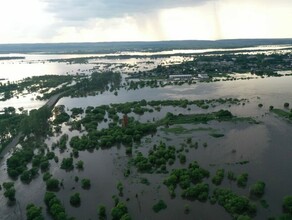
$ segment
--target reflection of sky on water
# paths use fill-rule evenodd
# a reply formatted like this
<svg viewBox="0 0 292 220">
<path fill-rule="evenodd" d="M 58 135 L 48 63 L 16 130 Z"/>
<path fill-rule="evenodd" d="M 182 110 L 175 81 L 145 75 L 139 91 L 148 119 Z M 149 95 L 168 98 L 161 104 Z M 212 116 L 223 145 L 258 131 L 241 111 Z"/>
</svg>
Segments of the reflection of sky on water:
<svg viewBox="0 0 292 220">
<path fill-rule="evenodd" d="M 76 72 L 83 72 L 88 73 L 88 69 L 94 68 L 93 67 L 93 65 L 87 64 L 73 64 L 69 65 L 65 63 L 51 63 L 47 62 L 45 63 L 39 62 L 29 63 L 25 63 L 14 61 L 8 61 L 10 62 L 1 63 L 0 61 L 0 78 L 8 79 L 9 81 L 13 81 L 20 80 L 27 77 L 45 75 L 57 75 L 72 74 L 76 74 Z"/>
<path fill-rule="evenodd" d="M 150 100 L 182 99 L 198 100 L 203 99 L 234 98 L 258 99 L 257 102 L 263 104 L 267 107 L 273 105 L 276 107 L 282 107 L 284 102 L 291 102 L 292 92 L 291 87 L 292 81 L 292 77 L 270 77 L 272 78 L 230 81 L 207 83 L 198 83 L 193 85 L 171 86 L 167 86 L 163 88 L 145 88 L 137 90 L 128 90 L 122 89 L 118 91 L 118 96 L 116 96 L 112 93 L 108 92 L 104 92 L 102 95 L 77 98 L 66 97 L 59 100 L 58 104 L 64 104 L 70 108 L 77 107 L 85 107 L 89 105 L 96 106 L 106 104 L 136 101 L 143 99 Z M 25 107 L 25 109 L 38 108 L 44 103 L 30 98 L 36 98 L 28 95 L 25 97 L 14 98 L 4 102 L 0 102 L 0 109 L 9 106 Z"/>
<path fill-rule="evenodd" d="M 235 98 L 248 98 L 260 97 L 260 101 L 265 105 L 274 105 L 282 108 L 283 103 L 291 101 L 292 93 L 291 87 L 292 81 L 292 77 L 276 77 L 274 78 L 244 80 L 220 82 L 208 83 L 198 83 L 194 85 L 172 86 L 168 86 L 164 88 L 145 88 L 138 90 L 133 90 L 127 91 L 122 89 L 118 92 L 118 96 L 116 96 L 112 93 L 106 92 L 100 95 L 94 97 L 90 96 L 85 98 L 62 98 L 58 104 L 64 104 L 70 108 L 75 107 L 84 107 L 89 104 L 94 106 L 106 104 L 141 100 L 142 99 L 150 100 L 171 99 L 178 99 L 185 98 L 193 100 L 200 99 Z"/>
</svg>

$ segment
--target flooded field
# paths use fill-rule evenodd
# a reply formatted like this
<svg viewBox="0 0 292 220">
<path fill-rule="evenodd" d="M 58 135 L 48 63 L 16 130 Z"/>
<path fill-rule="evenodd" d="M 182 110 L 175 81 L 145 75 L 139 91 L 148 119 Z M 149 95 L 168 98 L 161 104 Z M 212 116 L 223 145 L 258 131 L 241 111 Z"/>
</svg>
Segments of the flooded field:
<svg viewBox="0 0 292 220">
<path fill-rule="evenodd" d="M 282 212 L 282 201 L 284 196 L 291 195 L 292 151 L 292 131 L 291 120 L 282 118 L 270 111 L 271 107 L 289 112 L 290 108 L 284 108 L 284 103 L 292 103 L 292 76 L 283 76 L 252 79 L 214 82 L 200 82 L 189 85 L 173 85 L 160 88 L 146 88 L 135 90 L 119 89 L 116 93 L 107 91 L 97 95 L 77 98 L 62 97 L 55 106 L 64 106 L 65 112 L 71 116 L 71 108 L 82 108 L 85 112 L 88 106 L 96 107 L 144 100 L 148 102 L 147 108 L 152 110 L 137 114 L 132 111 L 126 116 L 140 123 L 151 123 L 157 125 L 157 131 L 142 136 L 140 141 L 135 141 L 131 144 L 132 154 L 126 153 L 130 145 L 118 143 L 110 147 L 99 147 L 78 152 L 79 157 L 73 157 L 74 167 L 78 161 L 83 161 L 85 169 L 64 170 L 60 168 L 62 159 L 72 157 L 74 151 L 69 141 L 75 136 L 81 137 L 90 134 L 83 123 L 79 130 L 72 130 L 70 122 L 82 121 L 86 116 L 86 112 L 70 118 L 68 123 L 60 123 L 60 133 L 54 132 L 52 136 L 46 137 L 45 142 L 49 148 L 44 151 L 52 151 L 58 157 L 58 161 L 51 160 L 49 170 L 53 177 L 61 181 L 62 185 L 56 194 L 65 208 L 68 215 L 77 219 L 98 219 L 98 206 L 105 205 L 108 219 L 111 219 L 111 209 L 116 205 L 112 196 L 116 196 L 127 205 L 129 215 L 134 219 L 236 219 L 218 203 L 213 204 L 209 201 L 215 188 L 228 188 L 238 195 L 249 197 L 251 186 L 258 181 L 263 181 L 266 185 L 265 193 L 261 199 L 251 199 L 257 207 L 257 214 L 251 217 L 255 219 L 265 219 L 280 216 Z M 31 76 L 53 74 L 57 75 L 76 74 L 89 74 L 94 70 L 102 71 L 108 69 L 125 73 L 133 71 L 143 71 L 162 65 L 168 65 L 189 60 L 192 56 L 175 56 L 167 58 L 149 58 L 107 59 L 103 56 L 128 55 L 129 51 L 122 54 L 112 54 L 46 55 L 12 54 L 14 56 L 25 56 L 26 60 L 10 60 L 0 61 L 0 78 L 11 81 L 18 80 Z M 43 179 L 43 172 L 39 171 L 39 175 L 28 184 L 22 183 L 19 178 L 15 181 L 16 195 L 16 204 L 9 206 L 5 197 L 0 192 L 0 218 L 4 220 L 24 219 L 27 204 L 32 203 L 42 206 L 46 219 L 52 219 L 46 210 L 44 199 L 46 183 Z M 202 181 L 210 186 L 208 201 L 203 201 L 188 199 L 181 197 L 183 189 L 178 186 L 175 190 L 176 197 L 171 196 L 168 187 L 163 183 L 172 170 L 186 168 L 194 161 L 210 172 L 210 176 Z M 163 167 L 169 172 L 140 172 L 133 162 L 140 153 L 145 156 L 162 143 L 175 147 L 176 159 Z M 159 124 L 170 112 L 174 115 L 212 114 L 222 109 L 230 111 L 237 120 L 213 120 L 202 122 Z M 10 106 L 17 108 L 23 107 L 29 110 L 43 106 L 47 100 L 36 100 L 36 93 L 10 99 L 0 103 L 0 109 Z M 155 107 L 148 104 L 150 100 L 181 100 L 211 100 L 206 108 L 192 104 L 185 106 L 160 105 Z M 12 155 L 12 150 L 0 160 L 0 184 L 11 180 L 7 173 L 6 160 Z M 210 52 L 210 50 L 180 50 L 175 53 L 171 51 L 153 52 L 137 52 L 130 55 L 151 55 Z M 232 172 L 237 176 L 244 173 L 248 174 L 247 187 L 239 187 L 237 183 L 227 178 L 227 172 Z M 71 64 L 64 62 L 49 62 L 50 59 L 84 58 L 89 56 L 99 56 L 86 63 Z M 101 121 L 96 124 L 97 131 L 111 128 L 114 122 L 107 110 Z M 219 187 L 211 182 L 218 169 L 225 169 L 225 176 Z M 81 203 L 79 207 L 70 206 L 70 196 L 76 192 L 80 193 Z M 68 135 L 65 151 L 54 146 L 64 134 Z M 157 213 L 153 211 L 153 207 L 159 200 L 163 200 L 168 208 Z M 87 177 L 91 182 L 91 189 L 82 189 L 80 181 Z M 233 103 L 215 101 L 230 98 L 239 100 Z M 123 192 L 120 196 L 116 185 L 120 182 L 123 186 Z M 124 113 L 117 112 L 118 120 L 122 120 Z M 185 162 L 180 161 L 180 154 L 185 155 Z M 256 50 L 274 49 L 262 47 Z M 263 207 L 263 200 L 269 205 Z M 28 168 L 33 167 L 30 162 Z M 196 143 L 196 147 L 191 146 Z M 129 172 L 126 176 L 125 171 Z"/>
<path fill-rule="evenodd" d="M 221 109 L 228 109 L 236 116 L 252 117 L 261 123 L 251 124 L 244 122 L 209 122 L 205 124 L 192 124 L 182 125 L 186 132 L 179 134 L 164 131 L 162 127 L 152 136 L 147 136 L 138 144 L 134 144 L 134 155 L 138 152 L 147 152 L 153 145 L 162 141 L 177 148 L 189 138 L 199 143 L 198 149 L 188 149 L 186 165 L 182 165 L 177 162 L 167 168 L 170 169 L 181 167 L 186 167 L 189 162 L 196 161 L 204 168 L 210 170 L 212 176 L 219 167 L 238 173 L 247 172 L 249 176 L 248 184 L 252 184 L 257 180 L 263 180 L 268 187 L 264 197 L 269 205 L 268 209 L 260 208 L 255 219 L 264 219 L 281 213 L 281 201 L 284 196 L 291 193 L 292 180 L 289 175 L 292 165 L 289 155 L 291 155 L 291 136 L 292 128 L 290 123 L 277 117 L 268 111 L 268 106 L 273 105 L 278 108 L 282 108 L 284 102 L 291 102 L 291 77 L 284 77 L 230 82 L 202 83 L 191 86 L 172 86 L 164 88 L 151 89 L 149 88 L 132 91 L 120 90 L 116 96 L 108 92 L 95 96 L 91 96 L 84 98 L 62 98 L 56 105 L 65 105 L 66 110 L 75 107 L 99 106 L 106 104 L 143 100 L 189 99 L 193 100 L 227 98 L 248 98 L 244 105 L 222 105 L 205 110 L 191 106 L 187 109 L 176 107 L 164 107 L 159 111 L 142 115 L 131 115 L 141 122 L 162 119 L 168 111 L 179 114 L 211 112 Z M 59 169 L 59 163 L 51 162 L 50 172 L 55 177 L 62 180 L 64 187 L 57 194 L 64 204 L 68 213 L 78 219 L 90 219 L 97 215 L 97 207 L 102 204 L 107 207 L 108 212 L 114 205 L 111 197 L 117 193 L 116 185 L 119 180 L 124 184 L 124 195 L 119 199 L 126 202 L 130 215 L 135 219 L 161 219 L 177 219 L 182 217 L 186 219 L 211 219 L 215 216 L 219 219 L 232 219 L 222 207 L 205 202 L 183 200 L 180 196 L 179 188 L 176 199 L 171 199 L 163 180 L 168 175 L 164 174 L 140 174 L 134 167 L 129 177 L 124 177 L 124 172 L 131 157 L 127 156 L 125 152 L 125 147 L 121 145 L 106 149 L 80 152 L 78 160 L 84 161 L 84 171 L 75 170 L 68 172 Z M 28 185 L 16 181 L 17 194 L 16 192 L 17 205 L 10 207 L 6 207 L 6 200 L 2 197 L 0 207 L 3 219 L 20 219 L 27 203 L 43 204 L 45 184 L 40 176 Z M 82 203 L 78 209 L 69 205 L 69 196 L 74 192 L 80 192 Z M 230 188 L 240 194 L 248 196 L 248 187 L 244 189 L 238 188 L 235 183 L 231 183 L 227 179 L 223 181 L 222 186 Z M 91 178 L 91 190 L 82 190 L 80 184 L 74 181 L 75 176 L 82 178 Z M 152 205 L 162 198 L 169 208 L 157 214 L 152 211 Z M 5 160 L 6 156 L 1 162 L 1 182 L 7 181 Z M 60 159 L 69 156 L 71 151 L 68 144 L 68 150 L 61 154 L 58 149 L 53 150 Z M 62 125 L 62 131 L 71 137 L 80 133 L 76 131 L 69 131 L 68 126 Z M 223 133 L 225 137 L 217 138 L 209 136 L 210 129 Z M 56 136 L 45 140 L 49 147 L 61 136 Z M 143 176 L 151 182 L 149 186 L 139 183 Z M 189 205 L 191 212 L 186 215 L 183 210 L 185 205 Z M 237 162 L 246 160 L 250 163 L 242 165 L 236 165 Z M 258 107 L 259 102 L 263 104 L 263 108 Z M 206 142 L 208 147 L 201 146 Z M 258 201 L 257 206 L 261 207 Z"/>
</svg>

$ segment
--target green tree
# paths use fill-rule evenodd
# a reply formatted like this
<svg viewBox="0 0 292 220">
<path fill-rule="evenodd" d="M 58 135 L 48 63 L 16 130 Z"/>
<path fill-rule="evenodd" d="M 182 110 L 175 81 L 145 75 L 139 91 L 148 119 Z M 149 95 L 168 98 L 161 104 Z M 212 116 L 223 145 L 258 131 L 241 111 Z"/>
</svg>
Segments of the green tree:
<svg viewBox="0 0 292 220">
<path fill-rule="evenodd" d="M 126 206 L 123 202 L 119 202 L 111 211 L 111 213 L 113 220 L 120 220 L 126 213 L 127 215 L 128 210 Z"/>
<path fill-rule="evenodd" d="M 76 168 L 80 170 L 84 169 L 84 162 L 80 160 L 76 163 Z"/>
<path fill-rule="evenodd" d="M 59 180 L 54 178 L 51 178 L 46 181 L 46 186 L 47 190 L 54 191 L 55 191 L 59 190 L 59 186 L 60 184 Z"/>
<path fill-rule="evenodd" d="M 42 208 L 40 207 L 38 207 L 33 204 L 28 204 L 26 208 L 26 212 L 27 220 L 44 220 L 44 218 L 42 214 Z"/>
<path fill-rule="evenodd" d="M 119 192 L 119 195 L 122 196 L 123 194 L 123 188 L 124 190 L 123 184 L 119 181 L 117 185 L 117 188 Z"/>
<path fill-rule="evenodd" d="M 292 215 L 292 196 L 285 196 L 283 200 L 283 205 L 284 211 Z"/>
<path fill-rule="evenodd" d="M 3 184 L 4 192 L 4 196 L 10 200 L 11 201 L 15 201 L 15 193 L 16 191 L 14 187 L 14 183 L 12 182 L 4 182 Z"/>
<path fill-rule="evenodd" d="M 101 205 L 100 205 L 98 209 L 99 220 L 105 220 L 106 218 L 106 210 L 105 206 Z"/>
<path fill-rule="evenodd" d="M 61 165 L 61 169 L 64 169 L 68 171 L 68 170 L 72 170 L 74 168 L 73 163 L 73 158 L 69 157 L 70 158 L 63 158 Z"/>
<path fill-rule="evenodd" d="M 10 200 L 11 201 L 15 201 L 15 195 L 16 191 L 14 187 L 8 189 L 4 192 L 4 196 Z"/>
<path fill-rule="evenodd" d="M 167 208 L 167 206 L 163 200 L 159 200 L 158 203 L 154 204 L 152 208 L 155 213 L 156 211 L 156 213 L 161 211 L 162 210 Z"/>
<path fill-rule="evenodd" d="M 78 193 L 74 193 L 76 194 L 71 195 L 70 199 L 70 203 L 71 205 L 77 207 L 78 205 L 79 207 L 81 202 L 80 195 L 79 193 Z"/>
<path fill-rule="evenodd" d="M 82 179 L 81 182 L 81 187 L 84 189 L 89 189 L 91 187 L 91 183 L 90 179 Z"/>
<path fill-rule="evenodd" d="M 257 181 L 256 183 L 251 186 L 250 193 L 253 196 L 260 197 L 264 195 L 265 189 L 265 183 L 261 181 Z"/>
</svg>

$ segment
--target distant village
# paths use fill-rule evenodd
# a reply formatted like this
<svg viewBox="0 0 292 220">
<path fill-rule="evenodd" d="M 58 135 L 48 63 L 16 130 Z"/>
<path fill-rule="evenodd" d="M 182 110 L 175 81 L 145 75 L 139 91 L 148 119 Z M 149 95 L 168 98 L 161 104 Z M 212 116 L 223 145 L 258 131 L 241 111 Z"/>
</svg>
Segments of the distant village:
<svg viewBox="0 0 292 220">
<path fill-rule="evenodd" d="M 148 71 L 132 73 L 127 79 L 162 79 L 170 81 L 203 80 L 208 80 L 214 77 L 223 77 L 228 74 L 241 73 L 247 73 L 254 74 L 258 76 L 277 76 L 279 71 L 292 71 L 292 56 L 290 53 L 284 54 L 274 53 L 276 54 L 258 54 L 254 55 L 246 54 L 235 54 L 213 55 L 203 55 L 194 57 L 192 61 L 187 61 L 180 64 L 170 65 L 159 65 L 154 69 Z"/>
</svg>

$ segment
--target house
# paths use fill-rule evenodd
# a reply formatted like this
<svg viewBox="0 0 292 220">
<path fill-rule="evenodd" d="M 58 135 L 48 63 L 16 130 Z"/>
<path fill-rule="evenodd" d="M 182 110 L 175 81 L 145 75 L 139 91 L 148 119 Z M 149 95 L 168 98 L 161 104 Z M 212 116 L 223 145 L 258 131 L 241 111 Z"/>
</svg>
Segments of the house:
<svg viewBox="0 0 292 220">
<path fill-rule="evenodd" d="M 203 79 L 208 79 L 209 78 L 208 74 L 198 74 L 198 78 Z"/>
</svg>

